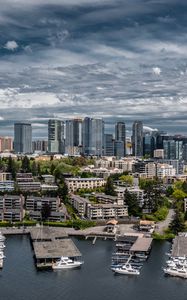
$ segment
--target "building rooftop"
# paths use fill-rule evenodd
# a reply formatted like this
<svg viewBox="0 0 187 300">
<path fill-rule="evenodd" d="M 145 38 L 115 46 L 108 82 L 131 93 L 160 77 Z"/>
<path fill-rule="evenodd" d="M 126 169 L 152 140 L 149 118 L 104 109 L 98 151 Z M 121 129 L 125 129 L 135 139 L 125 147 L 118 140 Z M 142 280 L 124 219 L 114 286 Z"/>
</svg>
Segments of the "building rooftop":
<svg viewBox="0 0 187 300">
<path fill-rule="evenodd" d="M 184 257 L 182 256 L 187 256 L 187 236 L 183 235 L 185 236 L 179 236 L 175 237 L 174 241 L 173 239 L 172 254 L 170 254 L 174 257 L 180 257 L 178 256 Z"/>
<path fill-rule="evenodd" d="M 67 178 L 64 180 L 69 181 L 93 181 L 102 180 L 102 181 L 105 179 L 101 178 L 95 178 L 97 177 L 89 178 L 79 178 L 73 177 L 71 178 Z"/>
<path fill-rule="evenodd" d="M 138 238 L 133 245 L 130 250 L 131 251 L 136 252 L 134 251 L 145 252 L 149 251 L 151 246 L 152 242 L 153 239 L 151 238 L 147 238 L 141 237 L 143 238 Z"/>
<path fill-rule="evenodd" d="M 58 240 L 42 242 L 33 242 L 34 251 L 35 253 L 36 259 L 48 259 L 46 258 L 53 259 L 57 259 L 61 257 L 61 256 L 72 257 L 81 257 L 81 253 L 71 239 L 64 239 L 62 240 Z"/>
<path fill-rule="evenodd" d="M 62 239 L 68 237 L 68 236 L 65 229 L 64 228 L 46 227 L 34 227 L 36 228 L 32 228 L 30 232 L 31 236 L 31 239 L 34 241 L 51 241 L 57 239 Z"/>
</svg>

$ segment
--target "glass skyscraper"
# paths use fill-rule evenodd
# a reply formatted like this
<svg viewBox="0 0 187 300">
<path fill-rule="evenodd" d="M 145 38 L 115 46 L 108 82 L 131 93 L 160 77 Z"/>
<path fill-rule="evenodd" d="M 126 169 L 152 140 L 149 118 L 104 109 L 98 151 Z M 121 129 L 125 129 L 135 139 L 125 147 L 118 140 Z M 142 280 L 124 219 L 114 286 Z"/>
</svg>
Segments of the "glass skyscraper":
<svg viewBox="0 0 187 300">
<path fill-rule="evenodd" d="M 60 120 L 52 119 L 51 118 L 48 122 L 48 152 L 53 153 L 64 153 L 64 122 Z"/>
<path fill-rule="evenodd" d="M 14 126 L 14 149 L 16 153 L 32 153 L 32 127 L 30 123 L 15 123 Z"/>
<path fill-rule="evenodd" d="M 65 153 L 69 155 L 78 155 L 82 153 L 82 119 L 75 119 L 71 120 L 67 120 L 66 123 L 66 131 L 65 148 Z"/>
<path fill-rule="evenodd" d="M 123 149 L 120 150 L 121 155 L 122 153 L 122 157 L 125 156 L 126 156 L 126 127 L 124 122 L 117 122 L 115 126 L 115 140 L 121 142 L 123 142 L 123 144 L 122 143 L 118 143 L 118 147 L 120 145 L 122 146 L 123 145 Z"/>
<path fill-rule="evenodd" d="M 143 125 L 142 121 L 136 121 L 133 123 L 132 132 L 132 151 L 134 156 L 139 156 L 139 157 L 143 156 Z"/>
<path fill-rule="evenodd" d="M 104 123 L 103 119 L 93 118 L 86 117 L 83 122 L 83 153 L 86 155 L 100 156 L 104 155 Z"/>
</svg>

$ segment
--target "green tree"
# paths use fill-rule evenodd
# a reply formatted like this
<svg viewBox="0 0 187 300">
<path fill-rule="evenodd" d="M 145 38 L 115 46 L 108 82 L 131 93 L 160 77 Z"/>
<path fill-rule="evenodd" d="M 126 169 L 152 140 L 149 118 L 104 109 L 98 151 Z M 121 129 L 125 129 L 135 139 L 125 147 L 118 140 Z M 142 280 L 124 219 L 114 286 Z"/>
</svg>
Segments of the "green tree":
<svg viewBox="0 0 187 300">
<path fill-rule="evenodd" d="M 125 202 L 128 206 L 128 212 L 130 216 L 141 216 L 141 208 L 139 206 L 138 199 L 135 193 L 131 193 L 126 189 L 124 194 L 124 198 Z"/>
<path fill-rule="evenodd" d="M 182 200 L 186 197 L 186 193 L 183 191 L 179 189 L 175 189 L 172 195 L 176 200 Z"/>
<path fill-rule="evenodd" d="M 31 172 L 30 160 L 29 159 L 27 156 L 24 156 L 23 160 L 22 158 L 22 166 L 21 167 L 23 172 L 26 173 Z"/>
<path fill-rule="evenodd" d="M 133 176 L 129 175 L 123 175 L 119 177 L 119 181 L 120 180 L 130 185 L 134 184 L 133 183 Z"/>
<path fill-rule="evenodd" d="M 51 206 L 47 203 L 45 203 L 42 207 L 41 211 L 42 221 L 44 221 L 48 220 L 49 216 L 50 218 L 51 212 Z"/>
<path fill-rule="evenodd" d="M 66 183 L 64 179 L 62 179 L 59 185 L 58 192 L 57 190 L 58 195 L 62 200 L 63 198 L 63 202 L 67 202 L 68 198 L 68 193 L 69 193 L 67 184 Z"/>
<path fill-rule="evenodd" d="M 116 193 L 114 188 L 113 181 L 111 177 L 108 177 L 105 187 L 105 194 L 107 195 L 116 196 Z"/>
<path fill-rule="evenodd" d="M 35 161 L 33 161 L 32 164 L 31 171 L 33 176 L 37 176 L 38 174 L 38 167 Z"/>
<path fill-rule="evenodd" d="M 15 162 L 10 155 L 8 159 L 7 172 L 11 173 L 13 179 L 15 179 L 16 175 L 16 167 Z"/>
<path fill-rule="evenodd" d="M 187 181 L 184 181 L 182 184 L 182 188 L 183 192 L 187 194 Z"/>
<path fill-rule="evenodd" d="M 171 231 L 175 234 L 178 234 L 176 233 L 181 232 L 185 230 L 185 223 L 184 214 L 180 212 L 177 210 L 176 209 L 176 213 L 174 218 L 169 227 L 170 227 Z"/>
</svg>

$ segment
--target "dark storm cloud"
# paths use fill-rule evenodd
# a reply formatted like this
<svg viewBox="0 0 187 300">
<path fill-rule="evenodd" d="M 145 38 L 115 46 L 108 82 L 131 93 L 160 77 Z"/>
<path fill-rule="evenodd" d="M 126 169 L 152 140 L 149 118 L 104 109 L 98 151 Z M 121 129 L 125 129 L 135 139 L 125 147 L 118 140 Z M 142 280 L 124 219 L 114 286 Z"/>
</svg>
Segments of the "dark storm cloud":
<svg viewBox="0 0 187 300">
<path fill-rule="evenodd" d="M 116 120 L 126 120 L 130 129 L 132 121 L 139 118 L 145 121 L 145 125 L 166 129 L 172 132 L 185 132 L 187 106 L 186 87 L 187 65 L 187 22 L 186 18 L 187 8 L 187 1 L 161 0 L 105 0 L 101 1 L 81 0 L 10 0 L 0 2 L 0 100 L 1 110 L 0 117 L 1 133 L 11 134 L 14 121 L 26 119 L 33 122 L 35 136 L 47 135 L 45 125 L 50 117 L 66 118 L 90 115 L 104 117 L 109 125 Z"/>
</svg>

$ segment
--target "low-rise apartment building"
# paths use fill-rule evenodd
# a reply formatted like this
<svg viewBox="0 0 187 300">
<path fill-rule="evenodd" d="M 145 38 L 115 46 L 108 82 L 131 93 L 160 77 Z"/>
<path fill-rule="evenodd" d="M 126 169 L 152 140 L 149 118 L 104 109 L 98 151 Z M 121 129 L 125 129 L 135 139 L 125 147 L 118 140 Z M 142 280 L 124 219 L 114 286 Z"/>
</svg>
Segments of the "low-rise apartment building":
<svg viewBox="0 0 187 300">
<path fill-rule="evenodd" d="M 66 178 L 65 180 L 67 185 L 70 192 L 74 192 L 80 189 L 93 189 L 104 186 L 106 184 L 106 180 L 105 180 L 102 178 Z"/>
<path fill-rule="evenodd" d="M 123 218 L 128 216 L 128 207 L 125 205 L 120 205 L 112 203 L 106 203 L 106 198 L 104 200 L 103 196 L 102 198 L 105 203 L 95 204 L 92 203 L 92 202 L 85 198 L 75 195 L 72 194 L 70 197 L 70 202 L 75 209 L 77 210 L 78 214 L 82 217 L 86 217 L 91 220 L 102 219 L 106 219 L 117 218 L 115 219 Z M 101 202 L 101 198 L 100 196 L 100 200 Z"/>
<path fill-rule="evenodd" d="M 5 195 L 0 197 L 0 220 L 3 221 L 15 222 L 16 221 L 22 221 L 24 216 L 24 198 L 22 195 L 18 196 L 10 195 Z"/>
<path fill-rule="evenodd" d="M 55 221 L 53 222 L 63 221 L 66 219 L 66 215 L 65 211 L 61 207 L 60 199 L 59 197 L 55 198 L 51 197 L 35 197 L 31 196 L 26 198 L 25 205 L 26 210 L 28 213 L 30 218 L 34 220 L 41 220 L 42 216 L 42 211 L 43 207 L 47 204 L 50 206 L 51 210 L 50 214 L 48 218 L 48 221 Z"/>
</svg>

